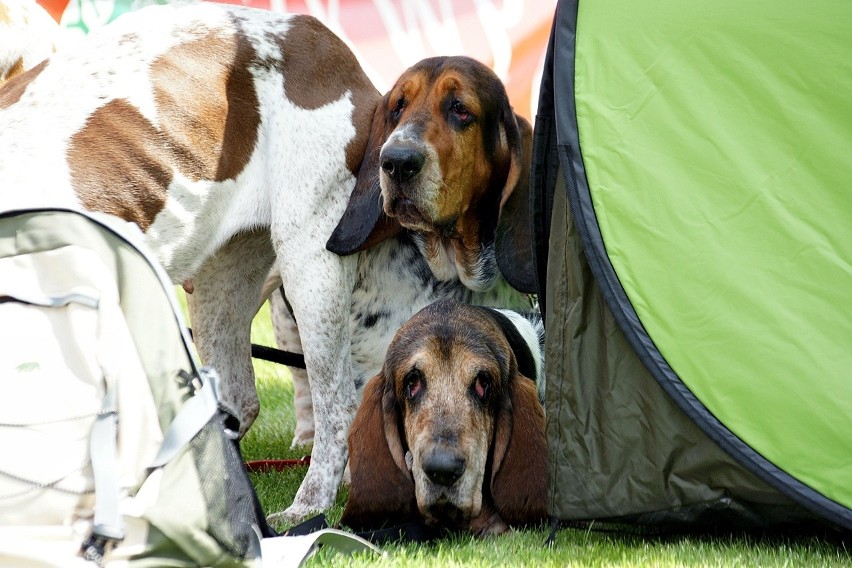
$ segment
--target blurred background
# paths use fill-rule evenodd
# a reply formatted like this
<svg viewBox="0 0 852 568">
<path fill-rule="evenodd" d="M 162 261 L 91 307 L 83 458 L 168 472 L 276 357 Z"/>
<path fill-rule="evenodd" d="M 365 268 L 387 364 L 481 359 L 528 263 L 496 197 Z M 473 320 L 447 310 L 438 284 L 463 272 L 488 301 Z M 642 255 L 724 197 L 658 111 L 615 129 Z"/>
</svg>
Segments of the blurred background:
<svg viewBox="0 0 852 568">
<path fill-rule="evenodd" d="M 321 20 L 351 47 L 379 91 L 386 92 L 403 70 L 424 58 L 439 55 L 469 55 L 490 66 L 505 83 L 515 111 L 532 121 L 538 98 L 538 85 L 555 8 L 556 0 L 215 0 L 276 11 L 310 14 Z M 149 4 L 171 3 L 166 0 L 37 0 L 63 28 L 63 45 L 76 39 L 128 12 Z M 188 0 L 175 0 L 184 4 Z"/>
</svg>

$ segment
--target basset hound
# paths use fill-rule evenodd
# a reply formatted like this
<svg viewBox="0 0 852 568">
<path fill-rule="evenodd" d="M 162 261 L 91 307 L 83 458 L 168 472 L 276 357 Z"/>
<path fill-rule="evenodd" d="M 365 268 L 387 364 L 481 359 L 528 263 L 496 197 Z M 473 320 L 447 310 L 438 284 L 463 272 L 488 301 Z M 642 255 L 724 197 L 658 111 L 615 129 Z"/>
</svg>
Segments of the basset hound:
<svg viewBox="0 0 852 568">
<path fill-rule="evenodd" d="M 351 481 L 349 498 L 340 523 L 356 529 L 372 529 L 422 518 L 429 524 L 452 529 L 467 529 L 478 535 L 501 534 L 510 526 L 541 522 L 546 516 L 547 455 L 544 412 L 535 381 L 541 378 L 542 360 L 540 321 L 530 321 L 512 312 L 472 306 L 453 300 L 440 300 L 417 313 L 400 329 L 389 346 L 382 371 L 368 383 L 349 435 Z"/>
<path fill-rule="evenodd" d="M 332 505 L 347 459 L 346 434 L 357 407 L 349 324 L 354 294 L 358 294 L 363 256 L 354 254 L 391 237 L 411 240 L 448 285 L 425 273 L 421 285 L 453 286 L 453 270 L 483 288 L 495 281 L 494 240 L 500 199 L 510 211 L 515 180 L 521 180 L 527 153 L 511 108 L 498 106 L 499 117 L 473 114 L 481 109 L 473 99 L 494 88 L 491 84 L 445 90 L 454 95 L 444 113 L 449 126 L 444 138 L 481 136 L 488 151 L 476 160 L 476 175 L 489 180 L 482 192 L 488 220 L 477 229 L 467 221 L 470 212 L 453 206 L 467 190 L 456 188 L 450 176 L 421 197 L 439 204 L 416 215 L 397 191 L 388 197 L 387 215 L 380 206 L 378 179 L 387 175 L 378 145 L 407 114 L 400 97 L 382 98 L 346 45 L 315 18 L 221 4 L 150 6 L 124 15 L 0 87 L 0 202 L 3 208 L 46 206 L 80 207 L 110 213 L 136 223 L 173 281 L 193 292 L 187 298 L 197 348 L 204 363 L 215 367 L 222 378 L 220 398 L 238 416 L 242 435 L 260 412 L 250 354 L 250 325 L 264 294 L 263 285 L 271 271 L 281 282 L 298 328 L 309 376 L 316 426 L 310 468 L 284 518 L 295 521 Z M 383 282 L 367 319 L 378 318 L 384 303 L 406 303 L 394 291 L 395 282 Z M 420 235 L 400 228 L 416 218 L 418 228 L 432 220 L 439 231 Z M 513 228 L 501 242 L 510 243 L 523 232 L 502 213 L 499 218 Z M 463 180 L 474 176 L 450 165 L 447 170 Z M 402 101 L 413 101 L 427 92 L 405 91 Z M 406 141 L 417 133 L 409 128 L 397 139 Z M 462 114 L 455 99 L 468 105 Z"/>
<path fill-rule="evenodd" d="M 60 40 L 60 26 L 36 0 L 0 0 L 0 84 L 35 66 L 48 57 L 54 52 Z"/>
<path fill-rule="evenodd" d="M 487 66 L 466 57 L 440 57 L 423 60 L 403 73 L 381 102 L 374 117 L 365 161 L 346 213 L 328 246 L 342 255 L 360 251 L 349 324 L 352 338 L 353 377 L 357 390 L 382 367 L 385 351 L 396 330 L 414 313 L 440 298 L 454 298 L 469 303 L 524 310 L 530 310 L 529 298 L 517 290 L 533 291 L 530 240 L 525 223 L 531 129 L 527 121 L 513 113 L 502 83 Z M 297 421 L 293 446 L 312 443 L 315 427 L 312 410 L 312 394 L 305 371 L 293 368 L 292 372 Z M 281 293 L 273 293 L 270 299 L 276 339 L 282 350 L 301 352 L 299 329 Z M 395 233 L 385 240 L 368 248 L 375 224 L 388 224 L 384 234 Z"/>
</svg>

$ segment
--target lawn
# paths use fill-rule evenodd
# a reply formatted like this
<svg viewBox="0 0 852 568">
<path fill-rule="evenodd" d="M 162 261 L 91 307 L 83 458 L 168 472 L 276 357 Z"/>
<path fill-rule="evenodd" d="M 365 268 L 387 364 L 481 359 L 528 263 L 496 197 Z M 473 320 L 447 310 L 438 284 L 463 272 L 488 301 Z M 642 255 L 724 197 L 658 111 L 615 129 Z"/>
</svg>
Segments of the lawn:
<svg viewBox="0 0 852 568">
<path fill-rule="evenodd" d="M 385 566 L 423 568 L 435 566 L 572 566 L 581 567 L 612 566 L 720 566 L 852 566 L 850 543 L 816 536 L 729 534 L 724 536 L 676 535 L 645 537 L 627 533 L 598 530 L 591 528 L 559 528 L 552 548 L 545 545 L 549 529 L 517 531 L 495 538 L 480 540 L 464 535 L 425 546 L 409 544 L 383 546 L 384 555 L 361 554 L 350 557 L 325 549 L 309 560 L 308 566 Z M 294 421 L 291 383 L 286 368 L 261 361 L 254 361 L 262 407 L 260 416 L 243 442 L 242 449 L 246 460 L 302 458 L 306 451 L 290 450 Z M 269 514 L 288 507 L 307 468 L 300 467 L 279 473 L 251 474 L 264 510 Z M 252 336 L 255 344 L 274 345 L 268 309 L 265 305 L 253 324 Z M 335 505 L 326 515 L 332 525 L 339 520 L 347 494 L 346 487 L 342 487 Z"/>
</svg>

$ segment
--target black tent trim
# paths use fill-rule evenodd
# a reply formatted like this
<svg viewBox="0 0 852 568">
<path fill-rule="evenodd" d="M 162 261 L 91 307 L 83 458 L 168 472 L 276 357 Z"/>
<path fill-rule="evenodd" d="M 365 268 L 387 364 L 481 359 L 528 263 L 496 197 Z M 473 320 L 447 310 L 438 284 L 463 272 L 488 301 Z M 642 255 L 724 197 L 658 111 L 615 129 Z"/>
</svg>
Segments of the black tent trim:
<svg viewBox="0 0 852 568">
<path fill-rule="evenodd" d="M 676 405 L 712 440 L 748 470 L 802 506 L 847 529 L 852 530 L 852 511 L 802 483 L 767 460 L 730 431 L 700 402 L 669 365 L 641 323 L 607 255 L 593 205 L 580 146 L 574 94 L 575 43 L 579 0 L 561 0 L 557 8 L 544 67 L 536 122 L 532 170 L 535 191 L 531 191 L 531 208 L 536 246 L 536 263 L 541 308 L 545 314 L 546 298 L 547 248 L 555 178 L 561 164 L 570 208 L 592 273 L 609 308 L 628 341 L 650 373 Z M 560 95 L 560 106 L 554 104 L 556 92 Z M 559 74 L 555 73 L 555 61 L 559 61 Z"/>
</svg>

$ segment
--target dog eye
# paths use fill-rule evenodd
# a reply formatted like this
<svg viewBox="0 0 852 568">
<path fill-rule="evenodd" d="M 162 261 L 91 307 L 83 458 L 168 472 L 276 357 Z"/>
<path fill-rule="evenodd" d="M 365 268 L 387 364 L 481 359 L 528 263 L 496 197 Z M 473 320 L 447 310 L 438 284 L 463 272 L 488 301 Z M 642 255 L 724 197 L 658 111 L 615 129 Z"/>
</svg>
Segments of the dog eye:
<svg viewBox="0 0 852 568">
<path fill-rule="evenodd" d="M 484 401 L 488 397 L 493 378 L 487 371 L 479 371 L 476 376 L 472 385 L 472 389 L 477 398 Z"/>
<path fill-rule="evenodd" d="M 471 121 L 472 115 L 462 102 L 458 100 L 454 100 L 451 105 L 450 109 L 455 116 L 463 125 Z"/>
<path fill-rule="evenodd" d="M 403 380 L 404 390 L 405 396 L 410 399 L 414 399 L 422 392 L 423 388 L 424 379 L 422 372 L 418 369 L 411 369 L 405 376 Z"/>
<path fill-rule="evenodd" d="M 397 100 L 392 112 L 392 116 L 394 121 L 398 121 L 406 105 L 406 102 L 403 96 Z"/>
</svg>

